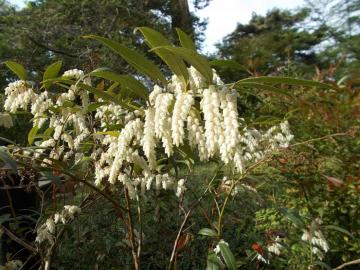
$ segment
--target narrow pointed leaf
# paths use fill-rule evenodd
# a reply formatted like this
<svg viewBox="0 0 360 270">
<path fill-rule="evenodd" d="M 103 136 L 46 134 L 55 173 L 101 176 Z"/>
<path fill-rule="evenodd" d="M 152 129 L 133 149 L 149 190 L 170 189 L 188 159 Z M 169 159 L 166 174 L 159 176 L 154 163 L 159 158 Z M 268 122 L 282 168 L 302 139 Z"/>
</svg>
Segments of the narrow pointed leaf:
<svg viewBox="0 0 360 270">
<path fill-rule="evenodd" d="M 352 234 L 347 230 L 337 226 L 333 225 L 326 225 L 328 226 L 323 226 L 327 229 L 334 230 L 342 233 L 347 235 L 352 238 L 355 239 L 354 235 Z"/>
<path fill-rule="evenodd" d="M 181 57 L 188 63 L 191 65 L 201 73 L 209 84 L 211 84 L 213 80 L 213 74 L 212 69 L 210 65 L 205 57 L 192 50 L 186 48 L 180 47 L 166 46 L 164 47 L 156 48 L 153 50 L 160 50 L 164 48 L 164 49 L 168 50 Z"/>
<path fill-rule="evenodd" d="M 220 270 L 221 268 L 222 263 L 221 262 L 217 256 L 214 252 L 208 253 L 207 264 L 206 270 Z"/>
<path fill-rule="evenodd" d="M 177 31 L 178 36 L 181 46 L 187 48 L 191 50 L 196 51 L 196 47 L 192 39 L 183 31 L 179 28 L 176 28 L 176 33 Z"/>
<path fill-rule="evenodd" d="M 133 92 L 140 97 L 143 97 L 144 99 L 148 99 L 149 94 L 147 88 L 140 82 L 131 76 L 127 75 L 120 75 L 108 70 L 96 70 L 90 73 L 91 75 L 113 81 L 113 82 L 117 82 L 124 88 L 128 89 Z"/>
<path fill-rule="evenodd" d="M 132 104 L 124 102 L 117 98 L 111 95 L 106 92 L 90 86 L 82 83 L 77 83 L 77 86 L 88 91 L 88 92 L 92 93 L 98 97 L 102 98 L 105 101 L 109 101 L 116 104 L 121 106 L 132 111 L 140 109 L 138 107 Z"/>
<path fill-rule="evenodd" d="M 45 81 L 48 79 L 54 78 L 58 77 L 58 75 L 61 69 L 62 65 L 62 61 L 58 61 L 48 66 L 44 73 L 43 77 L 43 81 Z M 50 86 L 50 84 L 48 83 L 44 83 L 45 90 L 46 88 L 47 90 Z"/>
<path fill-rule="evenodd" d="M 21 64 L 11 61 L 4 61 L 5 65 L 22 80 L 26 80 L 27 78 L 27 73 L 25 69 Z"/>
<path fill-rule="evenodd" d="M 201 235 L 213 237 L 217 237 L 218 235 L 213 229 L 207 228 L 203 228 L 197 233 Z"/>
<path fill-rule="evenodd" d="M 224 260 L 226 265 L 229 270 L 235 270 L 237 269 L 236 265 L 236 261 L 235 258 L 228 245 L 224 243 L 219 243 L 218 246 L 219 244 L 221 254 Z"/>
<path fill-rule="evenodd" d="M 237 89 L 244 88 L 254 88 L 268 91 L 285 95 L 291 97 L 292 95 L 288 92 L 285 90 L 269 85 L 253 82 L 245 82 L 239 81 L 232 86 Z"/>
<path fill-rule="evenodd" d="M 37 134 L 39 129 L 38 126 L 34 126 L 30 131 L 28 134 L 28 141 L 29 145 L 33 144 L 35 137 Z"/>
<path fill-rule="evenodd" d="M 166 64 L 173 72 L 176 75 L 186 83 L 189 77 L 187 69 L 185 64 L 182 59 L 177 55 L 169 51 L 162 48 L 153 51 L 166 63 Z M 135 29 L 135 31 L 140 31 L 144 37 L 146 42 L 151 49 L 163 46 L 172 46 L 169 40 L 168 40 L 160 33 L 150 28 L 146 27 L 140 27 Z"/>
<path fill-rule="evenodd" d="M 308 87 L 314 87 L 330 89 L 334 87 L 333 86 L 323 83 L 315 81 L 300 79 L 291 78 L 287 77 L 250 77 L 252 78 L 248 78 L 238 81 L 239 82 L 250 82 L 259 83 L 280 84 L 284 84 L 301 86 Z"/>
<path fill-rule="evenodd" d="M 118 54 L 127 62 L 132 66 L 139 72 L 147 76 L 156 81 L 158 80 L 165 84 L 166 84 L 166 79 L 158 67 L 144 56 L 137 52 L 126 47 L 119 43 L 106 38 L 94 35 L 90 35 L 83 38 L 87 38 L 94 39 L 100 42 L 104 45 L 111 49 Z"/>
</svg>

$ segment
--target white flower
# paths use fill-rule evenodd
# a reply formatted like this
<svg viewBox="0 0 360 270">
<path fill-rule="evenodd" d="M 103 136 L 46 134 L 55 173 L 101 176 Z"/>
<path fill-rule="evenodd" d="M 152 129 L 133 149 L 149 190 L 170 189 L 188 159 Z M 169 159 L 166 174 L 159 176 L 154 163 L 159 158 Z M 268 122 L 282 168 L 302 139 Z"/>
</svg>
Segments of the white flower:
<svg viewBox="0 0 360 270">
<path fill-rule="evenodd" d="M 216 90 L 214 86 L 210 86 L 209 88 L 204 90 L 203 94 L 203 98 L 201 102 L 201 107 L 203 111 L 205 122 L 205 131 L 206 143 L 209 155 L 209 156 L 213 156 L 218 151 L 219 147 L 219 143 L 223 142 L 224 140 L 223 128 L 221 124 L 222 121 L 220 113 L 220 99 L 219 94 Z"/>
<path fill-rule="evenodd" d="M 278 256 L 281 254 L 282 245 L 277 242 L 275 242 L 269 246 L 268 246 L 267 250 L 268 248 L 268 251 Z"/>
<path fill-rule="evenodd" d="M 34 126 L 38 126 L 39 128 L 44 124 L 47 119 L 46 114 L 47 110 L 53 105 L 52 101 L 48 97 L 48 92 L 44 91 L 37 97 L 34 103 L 32 103 L 31 108 L 31 112 L 34 116 Z"/>
<path fill-rule="evenodd" d="M 261 261 L 267 264 L 269 264 L 269 260 L 265 259 L 262 255 L 258 253 L 257 258 L 257 260 Z"/>
<path fill-rule="evenodd" d="M 69 78 L 73 78 L 78 80 L 79 79 L 84 75 L 84 72 L 81 70 L 77 69 L 73 69 L 71 70 L 65 71 L 63 75 L 63 77 Z"/>
<path fill-rule="evenodd" d="M 155 103 L 157 96 L 163 92 L 163 90 L 160 86 L 156 85 L 155 85 L 152 92 L 150 93 L 149 98 L 149 102 L 150 100 L 151 105 L 155 105 Z"/>
<path fill-rule="evenodd" d="M 27 110 L 30 103 L 32 103 L 31 104 L 35 102 L 38 96 L 26 81 L 20 80 L 21 81 L 16 81 L 11 83 L 5 88 L 5 92 L 6 98 L 4 104 L 4 109 L 9 112 L 14 113 L 19 109 Z"/>
<path fill-rule="evenodd" d="M 204 129 L 200 123 L 199 117 L 197 115 L 195 111 L 196 110 L 191 110 L 189 113 L 187 120 L 187 124 L 188 136 L 189 143 L 192 148 L 198 147 L 199 156 L 201 161 L 207 160 L 208 158 L 208 153 L 206 144 L 206 140 L 204 132 Z"/>
<path fill-rule="evenodd" d="M 156 167 L 156 154 L 155 149 L 156 145 L 155 128 L 155 108 L 149 107 L 145 112 L 145 113 L 144 135 L 141 142 L 142 144 L 145 155 L 146 156 L 149 163 L 150 168 L 153 169 Z"/>
<path fill-rule="evenodd" d="M 46 221 L 46 227 L 49 232 L 53 234 L 54 234 L 55 230 L 55 223 L 53 218 L 51 217 L 52 218 L 48 218 Z"/>
<path fill-rule="evenodd" d="M 6 128 L 9 128 L 13 126 L 13 123 L 11 115 L 7 113 L 0 113 L 0 126 L 2 126 Z"/>
<path fill-rule="evenodd" d="M 185 135 L 184 128 L 184 123 L 194 102 L 193 96 L 191 94 L 185 93 L 179 93 L 176 97 L 172 118 L 171 125 L 172 137 L 174 145 L 178 146 L 183 143 L 184 135 Z"/>
<path fill-rule="evenodd" d="M 186 189 L 185 185 L 185 181 L 184 179 L 180 179 L 177 183 L 176 196 L 179 197 L 184 193 Z"/>
<path fill-rule="evenodd" d="M 220 244 L 224 244 L 228 246 L 228 243 L 222 239 L 221 239 L 214 249 L 212 250 L 218 255 L 221 253 Z"/>
<path fill-rule="evenodd" d="M 162 94 L 158 94 L 155 103 L 155 117 L 154 122 L 155 133 L 156 137 L 162 140 L 163 145 L 166 155 L 171 156 L 173 152 L 173 144 L 171 134 L 171 119 L 169 109 L 174 97 L 173 94 L 167 93 Z"/>
</svg>

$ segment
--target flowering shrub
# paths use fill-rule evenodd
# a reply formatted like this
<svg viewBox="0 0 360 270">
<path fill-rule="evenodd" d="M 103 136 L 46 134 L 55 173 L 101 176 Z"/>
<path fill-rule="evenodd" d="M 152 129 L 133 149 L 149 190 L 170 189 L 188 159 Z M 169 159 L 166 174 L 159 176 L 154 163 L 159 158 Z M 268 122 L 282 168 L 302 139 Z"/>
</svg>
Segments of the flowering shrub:
<svg viewBox="0 0 360 270">
<path fill-rule="evenodd" d="M 139 72 L 139 76 L 120 75 L 103 68 L 88 73 L 75 69 L 66 71 L 58 78 L 61 67 L 60 61 L 52 65 L 44 72 L 44 80 L 39 84 L 28 81 L 23 67 L 10 61 L 8 65 L 22 80 L 10 83 L 5 90 L 6 98 L 4 107 L 7 112 L 14 113 L 20 110 L 29 110 L 33 117 L 33 127 L 27 139 L 32 147 L 19 149 L 14 145 L 12 153 L 21 153 L 21 158 L 35 161 L 48 178 L 65 177 L 89 187 L 106 198 L 113 204 L 117 214 L 122 218 L 125 212 L 128 217 L 124 222 L 127 233 L 128 246 L 132 252 L 134 268 L 139 270 L 142 240 L 142 232 L 136 232 L 130 206 L 152 197 L 151 191 L 172 190 L 181 204 L 189 188 L 188 179 L 178 171 L 184 163 L 191 169 L 195 163 L 215 162 L 221 167 L 226 167 L 227 175 L 222 182 L 220 192 L 224 195 L 217 205 L 218 217 L 212 228 L 203 228 L 199 234 L 214 237 L 216 246 L 214 250 L 210 249 L 208 263 L 217 269 L 225 266 L 230 269 L 236 269 L 236 262 L 229 246 L 222 238 L 222 221 L 228 200 L 243 189 L 256 193 L 252 187 L 240 183 L 249 172 L 271 159 L 272 155 L 282 149 L 287 148 L 293 138 L 286 119 L 265 130 L 243 119 L 238 106 L 238 99 L 242 90 L 255 88 L 269 91 L 282 92 L 275 86 L 282 83 L 321 87 L 328 87 L 319 83 L 286 78 L 251 78 L 225 85 L 207 60 L 196 52 L 191 41 L 182 31 L 178 30 L 182 47 L 172 46 L 160 33 L 145 27 L 138 29 L 143 35 L 147 44 L 167 65 L 174 74 L 168 77 L 164 76 L 159 68 L 143 56 L 113 41 L 95 36 L 88 37 L 99 41 L 117 53 Z M 89 197 L 79 207 L 66 205 L 62 211 L 50 215 L 43 224 L 38 226 L 36 242 L 45 269 L 49 269 L 52 257 L 65 228 L 60 226 L 71 223 L 81 211 Z M 212 188 L 212 181 L 218 180 L 216 175 L 194 205 L 184 212 L 184 219 L 176 238 L 170 260 L 170 268 L 174 267 L 180 244 L 184 241 L 184 227 L 192 211 Z M 320 255 L 329 249 L 319 230 L 311 233 L 305 231 L 303 238 L 312 244 L 314 253 Z M 278 256 L 283 248 L 280 237 L 267 247 L 268 252 Z M 124 189 L 125 206 L 120 205 L 110 194 Z M 268 263 L 268 259 L 259 252 L 258 259 Z M 77 167 L 83 168 L 74 175 L 72 171 Z M 139 223 L 142 214 L 139 209 Z"/>
</svg>

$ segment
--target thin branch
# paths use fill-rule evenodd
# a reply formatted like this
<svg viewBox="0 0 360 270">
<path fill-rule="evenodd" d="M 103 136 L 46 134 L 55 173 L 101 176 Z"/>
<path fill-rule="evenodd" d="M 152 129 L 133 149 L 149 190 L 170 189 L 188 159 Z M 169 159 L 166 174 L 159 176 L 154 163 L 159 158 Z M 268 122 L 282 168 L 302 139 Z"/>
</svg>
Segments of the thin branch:
<svg viewBox="0 0 360 270">
<path fill-rule="evenodd" d="M 78 56 L 62 51 L 54 48 L 52 48 L 39 42 L 30 36 L 27 36 L 29 40 L 39 47 L 49 51 L 51 51 L 55 53 L 64 55 L 70 57 L 74 58 L 78 58 Z"/>
<path fill-rule="evenodd" d="M 350 261 L 343 264 L 333 269 L 334 270 L 339 270 L 347 266 L 358 264 L 360 264 L 360 259 L 355 259 L 357 260 Z"/>
<path fill-rule="evenodd" d="M 37 253 L 37 249 L 25 240 L 21 239 L 5 227 L 6 226 L 0 225 L 1 230 L 3 230 L 6 235 L 14 241 L 16 242 L 33 253 Z"/>
</svg>

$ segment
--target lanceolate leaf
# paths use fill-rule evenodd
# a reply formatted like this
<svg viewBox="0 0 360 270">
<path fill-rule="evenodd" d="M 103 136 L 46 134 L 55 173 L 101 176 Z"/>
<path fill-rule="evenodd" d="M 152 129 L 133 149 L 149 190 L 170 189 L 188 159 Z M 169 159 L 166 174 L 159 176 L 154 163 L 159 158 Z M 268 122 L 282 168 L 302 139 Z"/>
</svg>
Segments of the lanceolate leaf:
<svg viewBox="0 0 360 270">
<path fill-rule="evenodd" d="M 124 102 L 117 98 L 111 95 L 106 92 L 82 83 L 77 83 L 77 86 L 88 91 L 101 98 L 105 101 L 109 101 L 117 104 L 123 107 L 132 111 L 140 109 L 138 107 L 132 104 Z"/>
<path fill-rule="evenodd" d="M 25 69 L 21 64 L 11 61 L 5 61 L 4 64 L 20 78 L 18 79 L 25 80 L 27 79 L 27 73 Z"/>
<path fill-rule="evenodd" d="M 43 81 L 47 81 L 45 80 L 49 79 L 58 77 L 58 75 L 61 69 L 62 65 L 62 61 L 59 61 L 52 64 L 48 67 L 47 68 L 44 73 L 43 77 Z M 48 89 L 50 85 L 49 83 L 44 83 L 45 90 L 46 89 Z"/>
<path fill-rule="evenodd" d="M 127 62 L 136 69 L 136 70 L 145 75 L 148 76 L 155 81 L 160 81 L 166 85 L 166 79 L 158 67 L 144 56 L 135 51 L 134 51 L 119 43 L 106 38 L 94 35 L 89 35 L 84 37 L 94 39 L 100 42 L 114 51 L 118 54 Z"/>
<path fill-rule="evenodd" d="M 222 268 L 219 266 L 223 264 L 221 262 L 215 253 L 214 252 L 210 252 L 207 259 L 207 265 L 206 270 L 218 270 Z"/>
<path fill-rule="evenodd" d="M 240 82 L 250 82 L 259 83 L 278 84 L 282 84 L 295 85 L 307 87 L 313 87 L 324 88 L 328 89 L 333 88 L 332 86 L 327 84 L 315 81 L 305 80 L 286 77 L 250 77 L 236 82 L 236 84 Z"/>
<path fill-rule="evenodd" d="M 188 80 L 189 75 L 185 64 L 182 59 L 177 55 L 163 48 L 160 48 L 154 51 L 168 66 L 173 72 L 175 74 L 186 83 Z M 160 33 L 150 28 L 146 27 L 140 27 L 135 29 L 140 31 L 144 37 L 146 42 L 151 49 L 156 48 L 164 46 L 172 46 L 172 44 Z"/>
<path fill-rule="evenodd" d="M 62 61 L 57 61 L 59 62 L 56 62 L 47 67 L 47 68 L 44 73 L 43 78 L 44 81 L 48 79 L 54 78 L 59 76 L 58 75 L 62 66 Z"/>
<path fill-rule="evenodd" d="M 269 85 L 253 82 L 245 82 L 239 81 L 232 86 L 237 89 L 244 88 L 254 88 L 268 91 L 281 94 L 286 95 L 291 97 L 292 95 L 288 92 L 285 90 Z"/>
<path fill-rule="evenodd" d="M 224 259 L 226 265 L 229 270 L 236 270 L 236 262 L 235 258 L 228 245 L 220 242 L 218 245 L 219 245 L 221 254 Z"/>
<path fill-rule="evenodd" d="M 28 142 L 30 145 L 33 144 L 35 137 L 37 134 L 39 129 L 38 126 L 34 126 L 30 131 L 28 134 Z"/>
<path fill-rule="evenodd" d="M 177 31 L 178 36 L 181 46 L 187 48 L 191 50 L 196 51 L 196 47 L 194 43 L 190 37 L 183 31 L 179 28 L 176 28 L 176 33 Z"/>
<path fill-rule="evenodd" d="M 213 237 L 217 237 L 218 235 L 213 229 L 207 228 L 203 228 L 197 233 L 201 235 Z"/>
<path fill-rule="evenodd" d="M 354 235 L 349 232 L 349 231 L 337 226 L 333 225 L 326 225 L 328 226 L 323 226 L 327 229 L 334 230 L 342 233 L 345 234 L 354 239 L 355 238 Z"/>
<path fill-rule="evenodd" d="M 212 82 L 213 77 L 213 73 L 211 68 L 208 62 L 205 57 L 190 49 L 185 48 L 181 47 L 165 46 L 158 48 L 154 48 L 155 51 L 163 49 L 169 50 L 170 51 L 177 55 L 181 56 L 184 60 L 198 70 L 205 78 L 210 85 Z"/>
<path fill-rule="evenodd" d="M 143 97 L 144 99 L 148 99 L 149 94 L 147 88 L 140 82 L 131 76 L 127 75 L 120 75 L 108 70 L 96 70 L 92 72 L 91 71 L 90 75 L 102 78 L 116 82 L 117 82 L 124 88 L 128 89 L 133 92 L 140 97 Z"/>
</svg>

